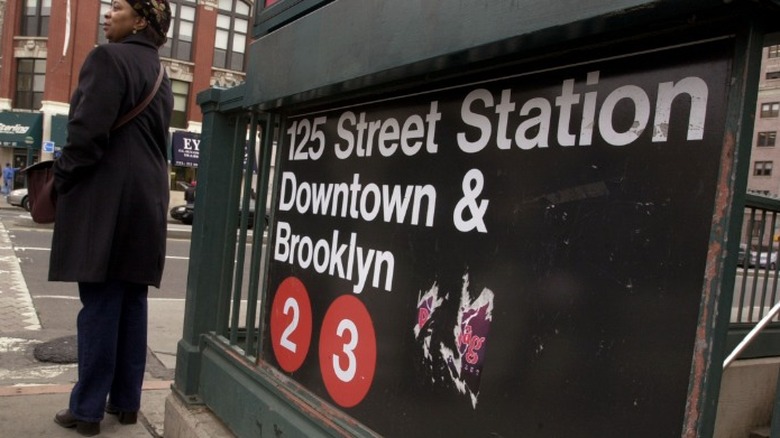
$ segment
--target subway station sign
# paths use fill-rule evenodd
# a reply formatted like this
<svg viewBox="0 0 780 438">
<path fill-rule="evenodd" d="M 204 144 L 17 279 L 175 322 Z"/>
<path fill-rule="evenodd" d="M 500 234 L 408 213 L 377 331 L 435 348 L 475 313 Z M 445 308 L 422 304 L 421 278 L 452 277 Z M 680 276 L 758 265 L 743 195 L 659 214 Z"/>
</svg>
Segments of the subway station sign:
<svg viewBox="0 0 780 438">
<path fill-rule="evenodd" d="M 683 422 L 723 138 L 733 41 L 726 39 L 587 62 L 480 78 L 451 87 L 289 117 L 284 126 L 275 221 L 272 228 L 264 358 L 294 380 L 383 436 L 680 436 Z"/>
</svg>

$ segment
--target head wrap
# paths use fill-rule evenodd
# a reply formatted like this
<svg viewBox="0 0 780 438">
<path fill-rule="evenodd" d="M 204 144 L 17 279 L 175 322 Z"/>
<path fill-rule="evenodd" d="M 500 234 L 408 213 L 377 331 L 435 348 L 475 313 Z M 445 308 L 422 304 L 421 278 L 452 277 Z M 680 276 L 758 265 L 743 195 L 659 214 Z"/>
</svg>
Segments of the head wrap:
<svg viewBox="0 0 780 438">
<path fill-rule="evenodd" d="M 171 11 L 168 0 L 127 0 L 130 5 L 138 14 L 146 19 L 150 26 L 163 36 L 167 34 L 171 18 Z"/>
</svg>

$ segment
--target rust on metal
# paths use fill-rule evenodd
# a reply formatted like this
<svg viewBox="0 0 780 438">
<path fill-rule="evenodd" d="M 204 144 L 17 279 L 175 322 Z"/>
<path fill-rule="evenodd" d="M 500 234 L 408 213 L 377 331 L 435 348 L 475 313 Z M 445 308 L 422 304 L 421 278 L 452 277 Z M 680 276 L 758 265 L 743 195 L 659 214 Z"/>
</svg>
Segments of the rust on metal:
<svg viewBox="0 0 780 438">
<path fill-rule="evenodd" d="M 304 416 L 328 429 L 330 433 L 345 437 L 351 437 L 356 434 L 347 428 L 358 429 L 363 436 L 378 436 L 355 419 L 334 408 L 326 402 L 315 396 L 307 389 L 292 379 L 261 360 L 255 360 L 254 363 L 247 362 L 245 357 L 241 351 L 234 347 L 226 345 L 226 338 L 220 337 L 211 345 L 216 346 L 219 350 L 230 356 L 232 363 L 245 367 L 250 371 L 259 375 L 262 380 L 275 388 L 277 395 L 290 405 L 294 407 Z"/>
<path fill-rule="evenodd" d="M 734 132 L 725 131 L 721 160 L 721 167 L 718 179 L 711 231 L 706 263 L 699 318 L 697 326 L 686 412 L 682 437 L 697 437 L 706 387 L 705 381 L 713 364 L 711 338 L 711 332 L 715 326 L 717 314 L 717 304 L 721 290 L 719 279 L 723 248 L 722 243 L 725 239 L 730 208 L 733 198 L 733 179 L 736 144 Z"/>
</svg>

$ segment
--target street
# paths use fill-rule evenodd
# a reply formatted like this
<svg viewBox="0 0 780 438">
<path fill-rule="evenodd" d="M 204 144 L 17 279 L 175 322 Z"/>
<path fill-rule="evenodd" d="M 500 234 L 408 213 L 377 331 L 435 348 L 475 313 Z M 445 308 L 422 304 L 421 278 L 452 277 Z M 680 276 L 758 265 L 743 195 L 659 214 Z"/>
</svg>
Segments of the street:
<svg viewBox="0 0 780 438">
<path fill-rule="evenodd" d="M 4 199 L 0 199 L 0 232 L 7 234 L 7 239 L 14 254 L 40 325 L 39 330 L 32 327 L 9 331 L 8 322 L 0 327 L 0 387 L 36 384 L 70 384 L 76 381 L 76 364 L 55 364 L 38 362 L 33 355 L 33 347 L 41 343 L 75 335 L 76 317 L 80 308 L 77 287 L 74 283 L 52 282 L 47 281 L 49 254 L 53 226 L 35 224 L 23 209 L 8 206 Z M 182 333 L 183 317 L 190 243 L 188 236 L 189 226 L 172 223 L 168 226 L 179 233 L 169 233 L 165 272 L 160 289 L 150 288 L 149 299 L 149 328 L 147 372 L 150 377 L 159 380 L 172 380 L 174 375 L 177 343 Z M 0 292 L 8 294 L 8 287 L 19 289 L 19 284 L 9 285 L 11 275 L 2 268 L 3 283 Z"/>
</svg>

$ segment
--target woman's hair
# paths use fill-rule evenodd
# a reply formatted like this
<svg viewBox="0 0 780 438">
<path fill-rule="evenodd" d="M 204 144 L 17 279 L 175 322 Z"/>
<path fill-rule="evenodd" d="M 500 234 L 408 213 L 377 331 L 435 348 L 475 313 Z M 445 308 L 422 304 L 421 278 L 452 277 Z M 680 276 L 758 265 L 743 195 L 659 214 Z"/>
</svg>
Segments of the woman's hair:
<svg viewBox="0 0 780 438">
<path fill-rule="evenodd" d="M 148 25 L 139 32 L 145 36 L 157 46 L 158 48 L 163 46 L 167 41 L 167 35 L 162 35 L 155 29 L 152 26 Z"/>
<path fill-rule="evenodd" d="M 158 48 L 165 44 L 167 40 L 167 33 L 169 29 L 172 14 L 168 0 L 126 0 L 132 9 L 140 16 L 146 18 L 147 24 L 142 33 L 150 39 Z"/>
</svg>

